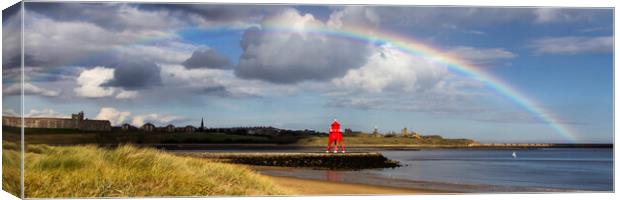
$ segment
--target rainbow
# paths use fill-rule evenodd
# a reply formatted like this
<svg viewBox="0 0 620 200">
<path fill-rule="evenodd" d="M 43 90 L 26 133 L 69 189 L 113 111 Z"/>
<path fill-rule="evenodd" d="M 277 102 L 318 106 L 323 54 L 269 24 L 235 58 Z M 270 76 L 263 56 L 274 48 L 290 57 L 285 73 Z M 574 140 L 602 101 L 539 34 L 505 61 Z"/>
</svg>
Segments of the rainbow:
<svg viewBox="0 0 620 200">
<path fill-rule="evenodd" d="M 561 122 L 561 120 L 551 112 L 543 108 L 533 100 L 493 75 L 486 72 L 462 59 L 457 56 L 445 53 L 422 42 L 417 41 L 410 37 L 362 26 L 344 26 L 336 28 L 332 28 L 320 23 L 307 23 L 302 27 L 298 27 L 287 25 L 280 21 L 271 19 L 265 21 L 259 26 L 255 25 L 250 27 L 259 27 L 265 31 L 276 33 L 281 33 L 302 32 L 305 34 L 312 34 L 321 35 L 370 44 L 389 44 L 393 48 L 412 56 L 416 56 L 425 59 L 445 64 L 448 68 L 480 82 L 498 93 L 514 102 L 521 107 L 543 122 L 547 124 L 556 132 L 566 139 L 574 142 L 578 139 L 577 134 Z M 152 36 L 145 37 L 123 48 L 129 48 L 173 38 L 172 36 Z M 208 28 L 210 30 L 224 29 L 243 30 L 248 26 L 240 27 L 221 26 Z M 39 77 L 47 80 L 54 77 Z"/>
<path fill-rule="evenodd" d="M 551 112 L 543 108 L 533 100 L 501 80 L 462 59 L 450 54 L 441 52 L 441 51 L 414 39 L 396 34 L 383 31 L 377 31 L 376 29 L 362 26 L 351 26 L 332 28 L 322 24 L 316 23 L 312 23 L 306 24 L 302 27 L 281 26 L 283 23 L 276 20 L 267 20 L 261 28 L 269 32 L 302 32 L 305 34 L 315 34 L 374 44 L 388 44 L 398 50 L 410 55 L 415 56 L 445 64 L 451 69 L 475 79 L 501 95 L 506 97 L 530 113 L 538 119 L 547 124 L 564 138 L 574 142 L 578 139 L 577 134 L 564 124 Z"/>
</svg>

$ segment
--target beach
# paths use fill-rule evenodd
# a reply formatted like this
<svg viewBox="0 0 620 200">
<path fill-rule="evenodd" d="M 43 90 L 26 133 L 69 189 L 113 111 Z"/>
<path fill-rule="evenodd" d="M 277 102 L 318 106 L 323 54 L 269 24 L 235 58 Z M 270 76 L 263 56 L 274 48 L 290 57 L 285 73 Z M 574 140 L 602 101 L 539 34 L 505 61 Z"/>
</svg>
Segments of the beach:
<svg viewBox="0 0 620 200">
<path fill-rule="evenodd" d="M 276 176 L 267 176 L 274 182 L 281 187 L 298 195 L 353 195 L 376 194 L 388 195 L 391 194 L 419 194 L 440 193 L 441 191 L 426 189 L 415 189 L 405 188 L 389 187 L 373 185 L 361 184 L 343 183 L 327 181 L 314 180 L 297 178 Z"/>
</svg>

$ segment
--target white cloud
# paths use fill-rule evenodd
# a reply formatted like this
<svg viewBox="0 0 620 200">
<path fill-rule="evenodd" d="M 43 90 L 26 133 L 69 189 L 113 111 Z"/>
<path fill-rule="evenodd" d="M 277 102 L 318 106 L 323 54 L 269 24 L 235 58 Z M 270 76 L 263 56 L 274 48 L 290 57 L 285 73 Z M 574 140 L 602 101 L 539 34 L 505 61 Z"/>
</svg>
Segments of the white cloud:
<svg viewBox="0 0 620 200">
<path fill-rule="evenodd" d="M 55 97 L 59 95 L 60 91 L 56 90 L 46 89 L 38 86 L 31 83 L 24 83 L 23 87 L 25 96 L 26 95 L 37 95 L 49 97 Z M 20 95 L 21 93 L 21 84 L 17 83 L 13 84 L 12 84 L 2 90 L 5 95 Z"/>
<path fill-rule="evenodd" d="M 185 117 L 170 115 L 165 115 L 152 113 L 150 114 L 137 115 L 132 118 L 131 124 L 135 126 L 141 126 L 148 122 L 152 123 L 156 125 L 160 125 L 160 126 L 169 124 L 177 122 L 186 120 L 186 118 Z"/>
<path fill-rule="evenodd" d="M 99 112 L 95 119 L 102 120 L 108 120 L 110 121 L 112 125 L 119 125 L 126 122 L 126 121 L 130 115 L 130 112 L 125 112 L 127 111 L 122 112 L 110 107 L 102 107 Z"/>
<path fill-rule="evenodd" d="M 169 61 L 182 59 L 178 52 L 163 50 L 153 50 L 146 44 L 140 42 L 147 38 L 156 38 L 160 41 L 167 40 L 175 40 L 176 36 L 166 25 L 156 26 L 149 23 L 144 23 L 136 27 L 136 23 L 147 22 L 158 23 L 160 17 L 155 17 L 150 14 L 139 15 L 137 8 L 116 9 L 117 21 L 107 22 L 112 26 L 122 26 L 126 29 L 115 29 L 86 21 L 80 20 L 72 20 L 62 21 L 45 16 L 35 12 L 30 12 L 26 17 L 26 24 L 24 28 L 25 46 L 28 50 L 27 54 L 32 56 L 36 60 L 47 67 L 62 67 L 68 65 L 85 65 L 85 61 L 90 65 L 103 65 L 119 57 L 129 57 L 142 52 L 141 56 L 148 57 L 144 59 Z M 181 50 L 180 45 L 167 48 Z M 93 57 L 93 55 L 105 54 L 105 57 Z M 149 16 L 149 18 L 136 18 L 141 17 Z"/>
<path fill-rule="evenodd" d="M 458 114 L 489 111 L 475 99 L 489 92 L 482 83 L 450 72 L 445 64 L 434 60 L 408 55 L 388 45 L 384 45 L 380 48 L 377 48 L 366 64 L 359 68 L 349 70 L 345 76 L 332 81 L 333 85 L 324 91 L 329 98 L 326 106 L 333 107 L 346 107 L 360 109 L 370 109 L 400 111 L 423 112 L 433 114 Z"/>
<path fill-rule="evenodd" d="M 5 116 L 19 116 L 22 115 L 13 109 L 7 108 L 3 108 L 2 111 L 2 115 Z"/>
<path fill-rule="evenodd" d="M 504 49 L 500 48 L 477 48 L 466 46 L 458 46 L 447 51 L 450 54 L 459 57 L 468 61 L 473 64 L 480 65 L 487 65 L 492 63 L 498 60 L 503 60 L 515 58 L 517 55 Z"/>
<path fill-rule="evenodd" d="M 115 87 L 108 87 L 103 85 L 114 79 L 114 75 L 115 69 L 103 67 L 99 66 L 91 69 L 86 69 L 82 70 L 78 76 L 76 82 L 78 87 L 73 89 L 77 96 L 92 98 L 113 97 L 117 99 L 130 99 L 138 97 L 138 91 L 130 90 L 126 90 L 121 88 Z"/>
<path fill-rule="evenodd" d="M 39 110 L 35 109 L 31 109 L 28 113 L 25 113 L 24 117 L 32 117 L 51 118 L 68 118 L 69 116 L 61 114 L 52 109 L 46 108 Z"/>
<path fill-rule="evenodd" d="M 102 87 L 101 85 L 114 78 L 114 69 L 102 67 L 94 67 L 96 68 L 83 70 L 77 79 L 77 84 L 79 87 L 74 89 L 74 90 L 78 96 L 93 98 L 105 97 L 113 95 L 114 91 L 114 88 L 108 87 Z"/>
<path fill-rule="evenodd" d="M 158 126 L 163 126 L 169 124 L 176 124 L 186 121 L 187 117 L 172 115 L 153 113 L 132 115 L 130 111 L 121 111 L 115 108 L 111 107 L 102 107 L 99 112 L 95 119 L 102 120 L 110 120 L 111 124 L 116 126 L 120 125 L 124 123 L 129 123 L 135 126 L 141 126 L 149 122 L 154 124 Z"/>
<path fill-rule="evenodd" d="M 348 71 L 344 77 L 333 81 L 336 85 L 351 90 L 360 90 L 375 93 L 379 93 L 386 90 L 410 92 L 418 90 L 425 90 L 431 88 L 445 77 L 448 72 L 446 67 L 442 64 L 416 57 L 408 55 L 388 45 L 384 45 L 371 55 L 367 63 L 358 69 L 352 69 Z"/>
<path fill-rule="evenodd" d="M 552 8 L 546 7 L 548 8 L 538 8 L 533 10 L 534 18 L 534 23 L 541 23 L 564 22 L 587 21 L 591 21 L 598 17 L 602 14 L 606 14 L 604 10 L 594 9 L 583 9 L 561 8 Z"/>
<path fill-rule="evenodd" d="M 588 37 L 582 36 L 568 36 L 564 37 L 551 37 L 534 40 L 530 45 L 536 53 L 541 54 L 556 54 L 571 55 L 589 53 L 607 53 L 613 51 L 613 36 Z"/>
<path fill-rule="evenodd" d="M 336 10 L 330 14 L 329 20 L 327 22 L 327 26 L 334 28 L 343 28 L 351 25 L 368 27 L 369 26 L 373 27 L 379 25 L 381 21 L 380 16 L 370 7 L 354 6 L 349 7 L 344 7 L 344 9 Z"/>
<path fill-rule="evenodd" d="M 137 91 L 132 91 L 124 90 L 120 89 L 122 90 L 114 97 L 117 99 L 131 99 L 137 97 L 138 93 Z"/>
<path fill-rule="evenodd" d="M 550 22 L 558 20 L 558 19 L 563 17 L 563 16 L 560 9 L 552 8 L 539 8 L 534 11 L 536 18 L 535 17 L 535 22 L 540 23 Z"/>
</svg>

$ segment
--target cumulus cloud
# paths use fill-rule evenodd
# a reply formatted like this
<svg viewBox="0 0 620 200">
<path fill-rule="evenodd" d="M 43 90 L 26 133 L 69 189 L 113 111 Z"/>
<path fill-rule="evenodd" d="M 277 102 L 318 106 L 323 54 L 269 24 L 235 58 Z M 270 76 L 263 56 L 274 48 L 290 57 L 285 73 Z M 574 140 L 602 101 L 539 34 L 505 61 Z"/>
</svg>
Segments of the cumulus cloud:
<svg viewBox="0 0 620 200">
<path fill-rule="evenodd" d="M 175 16 L 184 18 L 198 26 L 207 28 L 217 26 L 225 25 L 231 27 L 243 28 L 244 29 L 255 25 L 261 20 L 262 16 L 268 15 L 279 12 L 281 10 L 286 9 L 290 6 L 284 5 L 239 5 L 231 6 L 227 5 L 205 4 L 142 4 L 139 9 L 148 10 L 165 11 L 170 13 Z"/>
<path fill-rule="evenodd" d="M 115 108 L 111 107 L 102 107 L 99 112 L 95 119 L 102 120 L 109 120 L 112 125 L 116 126 L 120 125 L 124 123 L 129 123 L 135 126 L 141 126 L 146 123 L 152 123 L 159 126 L 170 124 L 180 123 L 186 121 L 187 117 L 172 115 L 153 113 L 132 115 L 132 113 L 128 111 L 121 111 Z"/>
<path fill-rule="evenodd" d="M 206 50 L 199 50 L 194 52 L 190 58 L 183 62 L 184 66 L 189 69 L 194 68 L 207 68 L 224 69 L 233 67 L 230 60 L 213 49 L 208 49 Z"/>
<path fill-rule="evenodd" d="M 113 79 L 110 79 L 109 82 L 105 83 L 105 86 L 120 87 L 124 89 L 132 90 L 148 88 L 161 85 L 161 75 L 160 77 L 161 68 L 156 64 L 149 61 L 145 61 L 133 60 L 124 62 L 115 66 L 115 70 L 113 72 Z"/>
<path fill-rule="evenodd" d="M 357 69 L 351 69 L 341 78 L 332 80 L 333 87 L 327 89 L 328 102 L 325 106 L 332 107 L 342 107 L 360 109 L 369 109 L 399 111 L 422 112 L 431 114 L 444 115 L 486 112 L 490 110 L 475 100 L 488 93 L 483 84 L 475 80 L 469 79 L 450 72 L 445 64 L 437 61 L 408 55 L 387 44 L 374 50 L 367 63 Z"/>
<path fill-rule="evenodd" d="M 296 83 L 308 80 L 329 80 L 335 77 L 342 76 L 348 69 L 360 67 L 364 62 L 369 52 L 368 45 L 361 43 L 308 33 L 303 30 L 311 27 L 326 28 L 335 28 L 316 18 L 310 14 L 300 14 L 297 10 L 290 9 L 276 15 L 267 17 L 262 28 L 250 28 L 244 32 L 241 43 L 243 53 L 235 70 L 236 75 L 243 78 L 264 80 L 275 83 Z M 291 32 L 269 33 L 267 21 L 285 26 L 291 27 Z"/>
<path fill-rule="evenodd" d="M 78 87 L 74 89 L 75 93 L 79 96 L 91 98 L 96 98 L 110 96 L 114 94 L 114 89 L 109 87 L 103 87 L 102 85 L 107 82 L 114 78 L 114 69 L 102 67 L 94 67 L 96 68 L 85 70 L 80 73 L 77 79 L 77 83 Z"/>
<path fill-rule="evenodd" d="M 152 123 L 156 125 L 161 126 L 169 124 L 173 124 L 183 122 L 187 120 L 187 117 L 172 115 L 154 113 L 144 114 L 140 114 L 132 115 L 132 113 L 127 111 L 121 111 L 115 108 L 111 107 L 102 107 L 99 112 L 95 119 L 102 120 L 110 120 L 111 124 L 116 126 L 120 125 L 124 123 L 129 123 L 135 126 L 141 126 L 146 123 Z"/>
<path fill-rule="evenodd" d="M 110 66 L 136 59 L 147 60 L 159 63 L 179 63 L 184 61 L 193 51 L 202 46 L 184 43 L 175 32 L 179 26 L 160 25 L 149 25 L 149 23 L 141 23 L 140 20 L 149 21 L 155 23 L 168 23 L 180 19 L 166 15 L 164 11 L 143 11 L 132 6 L 117 4 L 87 4 L 70 4 L 74 6 L 65 6 L 66 4 L 45 4 L 54 8 L 58 7 L 60 10 L 75 6 L 75 12 L 66 12 L 71 14 L 67 15 L 62 12 L 57 13 L 43 9 L 35 9 L 39 4 L 33 3 L 31 12 L 26 16 L 24 30 L 25 44 L 27 59 L 25 65 L 30 66 L 60 67 L 79 66 Z M 87 7 L 87 10 L 98 10 L 92 13 L 80 11 L 80 7 Z M 143 42 L 156 40 L 157 43 Z M 156 20 L 162 18 L 167 20 Z"/>
<path fill-rule="evenodd" d="M 376 27 L 381 23 L 381 19 L 378 13 L 373 9 L 369 7 L 355 6 L 349 6 L 347 7 L 343 7 L 332 12 L 328 21 L 327 22 L 327 26 L 334 28 L 343 28 L 347 26 L 353 26 Z"/>
<path fill-rule="evenodd" d="M 419 89 L 411 91 L 406 91 L 403 89 L 394 89 L 386 90 L 381 93 L 376 93 L 369 91 L 359 90 L 356 92 L 350 92 L 331 95 L 325 107 L 341 107 L 368 110 L 383 110 L 405 112 L 417 112 L 435 115 L 448 116 L 456 116 L 475 115 L 488 112 L 494 112 L 487 105 L 483 103 L 489 92 L 485 89 L 483 85 L 477 82 L 453 75 L 448 74 L 435 84 L 429 85 L 424 89 Z"/>
<path fill-rule="evenodd" d="M 448 72 L 446 67 L 441 64 L 418 57 L 410 56 L 388 45 L 384 45 L 371 55 L 367 63 L 358 69 L 350 69 L 343 78 L 335 79 L 334 83 L 349 90 L 360 90 L 368 92 L 379 93 L 385 90 L 396 90 L 409 92 L 431 88 L 446 76 Z"/>
<path fill-rule="evenodd" d="M 118 111 L 117 109 L 109 107 L 102 107 L 99 112 L 95 119 L 102 120 L 109 120 L 112 125 L 119 125 L 125 123 L 131 113 L 129 112 L 123 111 Z"/>
<path fill-rule="evenodd" d="M 59 95 L 61 91 L 55 90 L 53 90 L 40 87 L 31 83 L 24 83 L 23 87 L 25 96 L 26 95 L 38 95 L 48 97 L 55 97 Z M 3 94 L 8 95 L 21 95 L 21 87 L 22 85 L 18 83 L 13 83 L 15 84 L 12 84 L 7 87 L 3 88 Z"/>
<path fill-rule="evenodd" d="M 193 93 L 202 94 L 207 94 L 230 97 L 251 97 L 258 96 L 281 95 L 286 95 L 294 93 L 298 87 L 287 85 L 275 84 L 259 80 L 248 80 L 237 77 L 232 70 L 202 68 L 194 69 L 188 69 L 182 66 L 176 65 L 170 65 L 162 68 L 162 77 L 164 85 L 175 88 L 177 90 L 188 90 Z"/>
<path fill-rule="evenodd" d="M 71 116 L 69 115 L 60 113 L 53 109 L 49 108 L 43 108 L 39 109 L 34 109 L 26 110 L 24 113 L 24 117 L 43 118 L 68 118 Z M 5 116 L 17 116 L 15 117 L 22 115 L 16 109 L 8 108 L 3 108 L 2 111 L 2 115 Z"/>
<path fill-rule="evenodd" d="M 72 4 L 62 3 L 44 2 L 40 3 L 34 2 L 27 6 L 28 12 L 35 12 L 46 16 L 55 20 L 73 22 L 84 22 L 94 24 L 100 27 L 116 31 L 139 30 L 157 30 L 174 28 L 187 25 L 189 22 L 180 19 L 167 10 L 149 10 L 141 9 L 137 4 L 117 3 L 70 3 Z"/>
<path fill-rule="evenodd" d="M 110 82 L 118 80 L 115 73 L 118 69 L 103 67 L 99 66 L 91 69 L 85 69 L 80 72 L 76 80 L 77 87 L 73 89 L 77 96 L 92 98 L 113 97 L 117 99 L 131 99 L 137 97 L 139 91 L 131 90 L 126 90 L 120 87 L 114 87 L 118 85 L 110 85 Z M 129 78 L 127 77 L 120 77 L 123 78 Z"/>
<path fill-rule="evenodd" d="M 506 60 L 511 59 L 516 57 L 517 55 L 511 52 L 501 48 L 477 48 L 466 46 L 458 46 L 446 51 L 448 53 L 466 60 L 473 64 L 480 65 L 487 65 L 499 60 Z"/>
<path fill-rule="evenodd" d="M 538 54 L 552 54 L 571 55 L 589 53 L 609 53 L 613 51 L 613 36 L 585 37 L 587 36 L 568 36 L 564 37 L 550 37 L 534 40 L 530 45 L 534 50 Z"/>
<path fill-rule="evenodd" d="M 46 108 L 40 110 L 34 109 L 32 109 L 28 112 L 24 114 L 24 117 L 29 117 L 48 118 L 67 118 L 70 116 L 61 114 L 52 109 Z"/>
<path fill-rule="evenodd" d="M 131 123 L 132 125 L 137 126 L 141 126 L 145 124 L 146 123 L 154 123 L 152 124 L 163 126 L 163 125 L 172 124 L 185 121 L 187 118 L 179 116 L 171 115 L 165 115 L 152 113 L 150 114 L 146 114 L 133 116 Z"/>
</svg>

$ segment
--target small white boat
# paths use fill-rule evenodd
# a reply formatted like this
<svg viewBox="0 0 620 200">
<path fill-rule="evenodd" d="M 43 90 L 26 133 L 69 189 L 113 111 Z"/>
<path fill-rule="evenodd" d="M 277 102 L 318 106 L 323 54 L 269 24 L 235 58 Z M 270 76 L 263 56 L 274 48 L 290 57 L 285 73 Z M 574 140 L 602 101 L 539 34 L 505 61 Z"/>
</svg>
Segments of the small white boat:
<svg viewBox="0 0 620 200">
<path fill-rule="evenodd" d="M 512 156 L 513 158 L 517 158 L 516 152 L 513 151 Z"/>
</svg>

